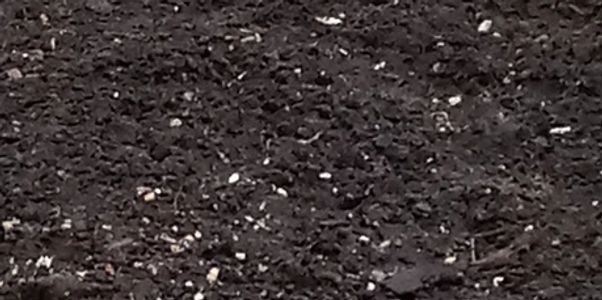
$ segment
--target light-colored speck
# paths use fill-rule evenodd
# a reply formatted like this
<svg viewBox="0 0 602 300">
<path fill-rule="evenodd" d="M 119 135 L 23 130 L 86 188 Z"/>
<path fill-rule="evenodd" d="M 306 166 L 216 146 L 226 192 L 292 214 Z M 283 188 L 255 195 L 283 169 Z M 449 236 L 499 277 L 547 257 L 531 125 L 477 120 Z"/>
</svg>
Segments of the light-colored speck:
<svg viewBox="0 0 602 300">
<path fill-rule="evenodd" d="M 65 219 L 61 225 L 61 229 L 66 230 L 68 230 L 72 228 L 72 220 L 70 219 Z"/>
<path fill-rule="evenodd" d="M 319 174 L 319 178 L 325 180 L 330 180 L 332 178 L 332 174 L 328 172 L 323 172 Z"/>
<path fill-rule="evenodd" d="M 478 27 L 478 32 L 483 33 L 487 33 L 491 30 L 493 23 L 493 21 L 489 19 L 488 19 L 481 22 Z"/>
<path fill-rule="evenodd" d="M 14 229 L 17 225 L 21 224 L 21 222 L 20 220 L 16 218 L 12 218 L 12 219 L 5 221 L 2 222 L 2 226 L 4 230 L 4 232 L 8 232 Z"/>
<path fill-rule="evenodd" d="M 228 179 L 228 183 L 231 184 L 233 184 L 237 183 L 240 179 L 240 174 L 236 172 L 232 174 L 231 174 Z"/>
<path fill-rule="evenodd" d="M 246 253 L 242 252 L 238 252 L 235 254 L 235 258 L 240 261 L 242 261 L 246 260 Z"/>
<path fill-rule="evenodd" d="M 333 17 L 315 17 L 315 20 L 320 23 L 324 25 L 331 26 L 340 25 L 344 22 L 341 19 Z"/>
<path fill-rule="evenodd" d="M 453 264 L 457 261 L 457 257 L 454 255 L 453 255 L 446 257 L 444 260 L 444 264 L 448 265 L 452 265 Z"/>
<path fill-rule="evenodd" d="M 220 270 L 220 269 L 216 267 L 212 267 L 206 276 L 206 280 L 207 280 L 209 284 L 215 284 L 217 281 L 219 276 Z"/>
<path fill-rule="evenodd" d="M 494 287 L 499 287 L 502 282 L 503 282 L 505 278 L 502 276 L 497 276 L 493 278 L 492 283 Z"/>
<path fill-rule="evenodd" d="M 53 261 L 53 257 L 47 256 L 40 256 L 36 262 L 35 264 L 36 268 L 40 268 L 43 267 L 47 269 L 50 269 L 51 266 Z"/>
<path fill-rule="evenodd" d="M 524 228 L 524 232 L 529 232 L 534 230 L 534 226 L 532 225 L 528 225 Z"/>
<path fill-rule="evenodd" d="M 376 71 L 384 69 L 386 65 L 386 62 L 384 61 L 382 61 L 380 62 L 375 65 L 374 65 L 373 69 Z"/>
<path fill-rule="evenodd" d="M 454 96 L 453 96 L 448 99 L 448 102 L 451 106 L 455 106 L 461 103 L 462 101 L 462 96 L 458 95 Z"/>
<path fill-rule="evenodd" d="M 565 126 L 563 127 L 557 127 L 550 129 L 550 134 L 560 135 L 565 134 L 571 132 L 572 129 L 571 126 Z"/>
<path fill-rule="evenodd" d="M 264 273 L 264 272 L 268 271 L 268 266 L 262 264 L 258 264 L 258 270 L 260 273 Z"/>
<path fill-rule="evenodd" d="M 288 192 L 283 188 L 280 187 L 276 189 L 276 193 L 281 196 L 284 197 L 288 197 Z"/>
<path fill-rule="evenodd" d="M 358 238 L 358 240 L 361 244 L 362 243 L 366 244 L 370 242 L 370 238 L 368 236 L 362 235 Z"/>
<path fill-rule="evenodd" d="M 367 291 L 371 292 L 375 290 L 376 288 L 376 284 L 372 282 L 368 282 L 366 288 Z"/>
<path fill-rule="evenodd" d="M 599 205 L 599 201 L 598 200 L 594 200 L 593 202 L 592 200 L 592 205 L 593 207 L 597 207 Z"/>
<path fill-rule="evenodd" d="M 191 281 L 189 280 L 185 282 L 184 285 L 185 287 L 190 288 L 194 287 L 194 283 Z"/>
<path fill-rule="evenodd" d="M 193 300 L 204 300 L 205 298 L 204 294 L 200 291 L 199 291 L 193 296 Z"/>
<path fill-rule="evenodd" d="M 195 93 L 191 91 L 187 91 L 183 93 L 183 96 L 184 100 L 188 101 L 192 101 L 194 99 Z"/>
<path fill-rule="evenodd" d="M 196 230 L 194 233 L 194 238 L 198 240 L 200 240 L 202 237 L 202 233 L 200 231 Z"/>
<path fill-rule="evenodd" d="M 172 127 L 178 127 L 182 126 L 183 123 L 181 119 L 177 118 L 172 118 L 169 123 L 169 126 Z"/>
</svg>

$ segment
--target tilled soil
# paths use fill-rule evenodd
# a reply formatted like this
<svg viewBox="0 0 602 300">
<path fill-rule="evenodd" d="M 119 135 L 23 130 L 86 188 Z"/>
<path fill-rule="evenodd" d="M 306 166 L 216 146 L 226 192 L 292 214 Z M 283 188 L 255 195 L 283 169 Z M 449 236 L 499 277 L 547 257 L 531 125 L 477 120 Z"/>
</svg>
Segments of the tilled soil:
<svg viewBox="0 0 602 300">
<path fill-rule="evenodd" d="M 191 0 L 137 1 L 99 0 L 23 1 L 0 1 L 0 221 L 0 299 L 602 299 L 602 203 L 602 34 L 602 4 L 594 0 L 547 1 L 499 0 L 329 1 Z"/>
</svg>

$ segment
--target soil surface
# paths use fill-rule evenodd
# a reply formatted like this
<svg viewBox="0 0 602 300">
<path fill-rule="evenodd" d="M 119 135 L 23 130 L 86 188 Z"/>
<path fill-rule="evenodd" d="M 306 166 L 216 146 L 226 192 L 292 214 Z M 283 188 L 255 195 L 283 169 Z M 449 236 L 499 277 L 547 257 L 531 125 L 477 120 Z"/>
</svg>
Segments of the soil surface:
<svg viewBox="0 0 602 300">
<path fill-rule="evenodd" d="M 67 299 L 602 299 L 602 4 L 595 0 L 496 0 L 332 1 L 190 0 L 134 1 L 100 0 L 13 1 L 0 1 L 0 299 L 54 300 Z"/>
</svg>

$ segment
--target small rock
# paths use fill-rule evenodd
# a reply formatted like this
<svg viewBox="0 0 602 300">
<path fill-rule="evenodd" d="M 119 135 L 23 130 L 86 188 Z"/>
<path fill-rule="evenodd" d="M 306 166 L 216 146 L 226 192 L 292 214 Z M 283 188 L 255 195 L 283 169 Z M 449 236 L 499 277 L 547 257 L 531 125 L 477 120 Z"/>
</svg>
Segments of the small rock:
<svg viewBox="0 0 602 300">
<path fill-rule="evenodd" d="M 330 180 L 332 178 L 332 174 L 328 172 L 323 172 L 319 174 L 319 178 L 325 180 Z"/>
<path fill-rule="evenodd" d="M 333 26 L 337 25 L 341 25 L 343 22 L 341 19 L 333 17 L 315 17 L 315 20 L 320 23 L 324 25 Z"/>
<path fill-rule="evenodd" d="M 572 130 L 571 126 L 566 126 L 562 127 L 557 127 L 550 129 L 550 132 L 548 133 L 555 135 L 562 135 L 571 132 Z"/>
<path fill-rule="evenodd" d="M 156 193 L 155 195 L 154 190 L 143 195 L 143 200 L 146 202 L 151 202 L 156 200 Z"/>
<path fill-rule="evenodd" d="M 50 269 L 51 266 L 53 261 L 53 257 L 47 256 L 40 256 L 36 262 L 35 264 L 36 268 L 45 267 L 43 268 Z"/>
<path fill-rule="evenodd" d="M 177 118 L 174 118 L 170 120 L 169 125 L 171 127 L 178 127 L 182 126 L 183 123 L 181 119 Z"/>
<path fill-rule="evenodd" d="M 454 96 L 453 96 L 448 99 L 448 102 L 451 106 L 455 106 L 461 103 L 462 101 L 462 96 L 458 95 Z"/>
<path fill-rule="evenodd" d="M 240 179 L 240 174 L 235 172 L 236 173 L 231 174 L 228 179 L 228 183 L 230 184 L 234 184 L 238 182 Z"/>
<path fill-rule="evenodd" d="M 281 196 L 284 197 L 288 197 L 288 192 L 283 188 L 280 187 L 276 189 L 276 193 Z"/>
<path fill-rule="evenodd" d="M 494 287 L 499 287 L 502 282 L 503 282 L 505 278 L 502 276 L 497 276 L 493 278 L 492 283 Z"/>
<path fill-rule="evenodd" d="M 212 285 L 216 283 L 218 279 L 220 271 L 220 269 L 216 267 L 212 267 L 206 276 L 206 281 L 207 279 L 208 283 Z"/>
<path fill-rule="evenodd" d="M 202 291 L 198 291 L 193 297 L 193 300 L 204 300 L 205 298 L 204 293 L 203 295 Z"/>
<path fill-rule="evenodd" d="M 10 80 L 18 80 L 23 78 L 23 75 L 21 71 L 17 68 L 12 68 L 8 70 L 7 69 L 6 73 Z"/>
<path fill-rule="evenodd" d="M 375 290 L 376 288 L 376 284 L 372 282 L 368 282 L 367 287 L 366 285 L 366 290 L 369 292 L 371 292 Z"/>
<path fill-rule="evenodd" d="M 194 287 L 194 283 L 192 281 L 188 280 L 184 283 L 184 285 L 186 288 L 190 288 Z"/>
<path fill-rule="evenodd" d="M 385 280 L 387 276 L 387 275 L 384 271 L 376 269 L 371 272 L 370 277 L 377 282 L 381 282 Z"/>
<path fill-rule="evenodd" d="M 448 265 L 452 265 L 453 264 L 457 261 L 457 257 L 454 255 L 453 255 L 446 257 L 444 260 L 444 264 Z"/>
<path fill-rule="evenodd" d="M 488 33 L 491 29 L 493 24 L 492 20 L 488 19 L 481 22 L 478 27 L 478 32 L 483 33 Z"/>
<path fill-rule="evenodd" d="M 238 252 L 235 254 L 235 258 L 240 261 L 242 261 L 246 260 L 246 253 L 242 252 Z"/>
<path fill-rule="evenodd" d="M 183 96 L 184 100 L 188 101 L 192 101 L 194 98 L 194 94 L 195 96 L 194 92 L 191 91 L 187 91 L 183 93 Z"/>
<path fill-rule="evenodd" d="M 13 230 L 17 225 L 21 224 L 21 222 L 19 219 L 13 218 L 10 220 L 4 221 L 2 222 L 2 226 L 4 230 L 5 233 Z"/>
</svg>

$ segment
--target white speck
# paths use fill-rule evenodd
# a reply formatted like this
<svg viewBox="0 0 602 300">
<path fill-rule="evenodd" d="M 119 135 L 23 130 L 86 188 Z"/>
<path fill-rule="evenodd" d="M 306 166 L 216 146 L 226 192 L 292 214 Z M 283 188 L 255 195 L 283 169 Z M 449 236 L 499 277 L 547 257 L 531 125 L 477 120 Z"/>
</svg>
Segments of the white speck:
<svg viewBox="0 0 602 300">
<path fill-rule="evenodd" d="M 336 195 L 337 193 L 338 195 L 338 191 L 339 191 L 337 187 L 333 187 L 331 191 L 332 191 L 332 193 Z"/>
<path fill-rule="evenodd" d="M 62 223 L 60 227 L 62 228 L 60 229 L 67 230 L 72 228 L 72 220 L 70 219 L 65 219 L 63 223 Z"/>
<path fill-rule="evenodd" d="M 240 261 L 242 261 L 246 260 L 246 253 L 242 252 L 238 252 L 235 254 L 235 258 Z"/>
<path fill-rule="evenodd" d="M 263 201 L 260 205 L 258 209 L 260 210 L 258 211 L 264 211 L 266 207 L 267 203 L 266 201 Z"/>
<path fill-rule="evenodd" d="M 492 27 L 493 23 L 493 21 L 489 19 L 488 19 L 481 22 L 478 27 L 478 32 L 482 33 L 486 33 L 490 31 Z"/>
<path fill-rule="evenodd" d="M 559 246 L 561 242 L 559 239 L 554 239 L 553 241 L 552 239 L 551 245 L 554 246 Z"/>
<path fill-rule="evenodd" d="M 152 191 L 145 194 L 144 193 L 143 200 L 146 202 L 151 202 L 155 200 L 156 200 L 156 194 Z"/>
<path fill-rule="evenodd" d="M 175 13 L 179 12 L 180 8 L 179 6 L 175 5 L 173 6 L 173 10 Z"/>
<path fill-rule="evenodd" d="M 200 240 L 202 237 L 202 233 L 200 231 L 196 230 L 194 233 L 194 238 L 198 240 Z"/>
<path fill-rule="evenodd" d="M 8 232 L 14 229 L 17 225 L 21 224 L 21 222 L 20 220 L 16 218 L 12 218 L 11 220 L 4 221 L 2 222 L 2 226 L 5 232 Z"/>
<path fill-rule="evenodd" d="M 231 174 L 229 178 L 228 177 L 228 182 L 229 184 L 233 184 L 237 183 L 240 179 L 240 174 L 235 172 L 236 173 Z"/>
<path fill-rule="evenodd" d="M 437 104 L 441 103 L 441 100 L 437 98 L 433 98 L 432 101 L 433 104 Z"/>
<path fill-rule="evenodd" d="M 444 260 L 444 264 L 448 265 L 452 265 L 453 264 L 457 261 L 457 257 L 454 255 L 453 255 L 446 257 Z"/>
<path fill-rule="evenodd" d="M 367 291 L 371 292 L 375 290 L 376 288 L 376 284 L 372 282 L 368 282 L 366 288 Z"/>
<path fill-rule="evenodd" d="M 374 65 L 373 69 L 376 71 L 380 70 L 384 68 L 385 68 L 386 64 L 386 62 L 384 61 L 382 61 L 380 62 L 375 65 Z"/>
<path fill-rule="evenodd" d="M 77 271 L 75 272 L 76 276 L 81 277 L 79 278 L 83 278 L 87 275 L 88 271 L 84 270 L 82 271 Z"/>
<path fill-rule="evenodd" d="M 134 262 L 133 265 L 134 267 L 140 269 L 138 268 L 142 268 L 144 264 L 142 262 L 138 261 Z"/>
<path fill-rule="evenodd" d="M 503 282 L 505 278 L 502 276 L 497 276 L 493 278 L 492 283 L 494 287 L 499 287 L 502 282 Z"/>
<path fill-rule="evenodd" d="M 180 230 L 179 229 L 177 225 L 173 225 L 171 228 L 172 232 L 176 233 Z"/>
<path fill-rule="evenodd" d="M 320 23 L 324 25 L 333 26 L 337 25 L 341 25 L 343 22 L 341 19 L 333 17 L 315 17 L 315 20 Z"/>
<path fill-rule="evenodd" d="M 259 265 L 258 263 L 258 271 L 261 273 L 263 273 L 267 271 L 268 270 L 268 266 L 264 265 L 260 263 Z"/>
<path fill-rule="evenodd" d="M 183 96 L 184 100 L 188 101 L 192 101 L 194 98 L 194 94 L 195 96 L 194 92 L 191 91 L 187 91 L 183 93 Z"/>
<path fill-rule="evenodd" d="M 276 189 L 276 193 L 283 197 L 288 197 L 288 192 L 283 188 L 280 187 Z"/>
<path fill-rule="evenodd" d="M 53 261 L 53 257 L 47 256 L 40 256 L 38 260 L 37 260 L 35 264 L 36 268 L 45 267 L 43 268 L 50 269 L 51 266 Z"/>
<path fill-rule="evenodd" d="M 216 267 L 212 267 L 209 271 L 207 275 L 206 274 L 206 279 L 209 283 L 210 284 L 215 284 L 217 281 L 219 276 L 220 270 L 220 269 Z"/>
<path fill-rule="evenodd" d="M 302 69 L 300 68 L 296 68 L 292 71 L 296 74 L 299 75 L 302 73 Z"/>
<path fill-rule="evenodd" d="M 265 166 L 269 165 L 271 161 L 269 157 L 267 157 L 263 160 L 262 164 Z"/>
<path fill-rule="evenodd" d="M 194 287 L 194 283 L 191 281 L 189 280 L 185 282 L 184 285 L 185 287 L 190 288 Z"/>
<path fill-rule="evenodd" d="M 54 37 L 53 36 L 50 40 L 50 44 L 51 50 L 55 50 L 56 48 L 56 38 Z"/>
<path fill-rule="evenodd" d="M 348 50 L 347 50 L 343 48 L 339 48 L 338 50 L 340 54 L 344 55 L 342 56 L 347 56 L 349 54 Z"/>
<path fill-rule="evenodd" d="M 332 174 L 328 172 L 323 172 L 319 174 L 319 178 L 325 180 L 330 180 L 332 178 Z"/>
<path fill-rule="evenodd" d="M 198 292 L 193 296 L 193 300 L 203 300 L 205 299 L 204 294 L 200 291 Z"/>
<path fill-rule="evenodd" d="M 382 242 L 377 246 L 379 247 L 377 248 L 384 249 L 390 246 L 391 244 L 391 240 L 386 240 Z"/>
<path fill-rule="evenodd" d="M 494 37 L 499 38 L 501 37 L 501 34 L 498 32 L 494 32 L 493 35 Z"/>
<path fill-rule="evenodd" d="M 552 134 L 556 134 L 560 135 L 565 134 L 571 132 L 572 129 L 571 126 L 565 126 L 563 127 L 556 127 L 551 129 L 549 133 Z"/>
<path fill-rule="evenodd" d="M 195 241 L 195 237 L 193 235 L 189 234 L 185 235 L 187 236 L 184 236 L 183 240 L 188 242 L 190 243 Z"/>
<path fill-rule="evenodd" d="M 371 279 L 376 280 L 374 281 L 380 282 L 384 281 L 387 277 L 387 275 L 384 271 L 376 269 L 372 271 L 370 275 Z"/>
<path fill-rule="evenodd" d="M 361 244 L 362 243 L 366 244 L 370 242 L 370 238 L 368 236 L 362 235 L 358 238 L 358 240 Z"/>
<path fill-rule="evenodd" d="M 534 226 L 532 225 L 528 225 L 524 228 L 524 232 L 529 232 L 534 230 Z"/>
<path fill-rule="evenodd" d="M 152 191 L 157 195 L 161 195 L 162 194 L 162 190 L 160 188 L 156 188 Z"/>
<path fill-rule="evenodd" d="M 148 217 L 142 217 L 142 223 L 148 225 L 152 222 L 151 221 Z"/>
<path fill-rule="evenodd" d="M 599 201 L 598 200 L 594 200 L 593 202 L 592 200 L 592 205 L 593 207 L 597 207 L 599 205 Z"/>
<path fill-rule="evenodd" d="M 120 97 L 120 95 L 119 91 L 114 91 L 112 96 L 113 96 L 114 99 L 116 99 Z"/>
<path fill-rule="evenodd" d="M 178 127 L 182 126 L 183 123 L 181 119 L 177 118 L 172 118 L 169 123 L 169 126 L 172 127 Z"/>
<path fill-rule="evenodd" d="M 455 95 L 457 96 L 453 96 L 448 99 L 448 103 L 452 106 L 455 106 L 461 103 L 462 101 L 462 97 L 459 95 Z"/>
</svg>

